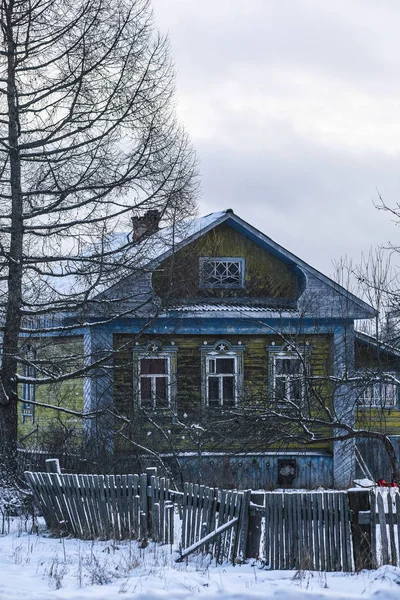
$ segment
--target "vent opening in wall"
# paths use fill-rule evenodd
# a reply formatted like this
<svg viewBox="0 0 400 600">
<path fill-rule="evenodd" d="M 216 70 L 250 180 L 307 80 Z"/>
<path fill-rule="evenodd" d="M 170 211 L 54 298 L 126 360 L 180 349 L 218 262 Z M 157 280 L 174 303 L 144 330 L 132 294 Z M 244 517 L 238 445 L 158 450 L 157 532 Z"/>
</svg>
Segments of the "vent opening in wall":
<svg viewBox="0 0 400 600">
<path fill-rule="evenodd" d="M 297 472 L 297 465 L 295 459 L 278 459 L 278 479 L 277 484 L 283 487 L 292 487 L 294 479 L 296 478 Z"/>
</svg>

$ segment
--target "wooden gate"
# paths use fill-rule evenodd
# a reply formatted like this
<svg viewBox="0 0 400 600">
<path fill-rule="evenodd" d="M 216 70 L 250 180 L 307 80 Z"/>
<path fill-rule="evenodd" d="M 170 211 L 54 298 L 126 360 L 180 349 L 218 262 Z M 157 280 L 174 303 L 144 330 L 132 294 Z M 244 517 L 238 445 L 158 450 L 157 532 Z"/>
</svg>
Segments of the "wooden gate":
<svg viewBox="0 0 400 600">
<path fill-rule="evenodd" d="M 266 563 L 271 569 L 306 569 L 336 571 L 352 571 L 352 553 L 350 517 L 346 492 L 323 491 L 324 492 L 273 492 L 265 494 L 265 522 L 264 555 Z"/>
</svg>

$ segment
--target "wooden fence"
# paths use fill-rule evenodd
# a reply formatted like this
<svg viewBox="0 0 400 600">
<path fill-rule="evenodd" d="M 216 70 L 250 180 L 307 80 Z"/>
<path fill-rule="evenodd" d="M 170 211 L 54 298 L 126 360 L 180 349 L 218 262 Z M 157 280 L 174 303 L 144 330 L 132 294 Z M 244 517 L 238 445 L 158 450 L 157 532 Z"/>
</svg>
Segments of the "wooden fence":
<svg viewBox="0 0 400 600">
<path fill-rule="evenodd" d="M 326 491 L 322 492 L 308 492 L 286 493 L 278 492 L 266 494 L 265 499 L 265 516 L 264 559 L 271 569 L 296 569 L 300 568 L 317 570 L 340 571 L 352 571 L 352 561 L 351 531 L 347 493 L 343 492 Z"/>
<path fill-rule="evenodd" d="M 144 540 L 150 538 L 158 542 L 173 543 L 174 531 L 174 508 L 169 480 L 155 476 L 152 469 L 141 475 L 83 475 L 52 473 L 40 473 L 26 472 L 25 477 L 41 510 L 49 528 L 85 538 L 121 539 L 128 538 Z"/>
<path fill-rule="evenodd" d="M 219 490 L 202 486 L 185 483 L 184 488 L 182 507 L 182 550 L 180 560 L 182 560 L 198 549 L 215 556 L 218 562 L 223 562 L 223 560 L 242 561 L 245 557 L 248 532 L 250 497 L 252 491 Z"/>
<path fill-rule="evenodd" d="M 296 491 L 253 493 L 249 491 L 220 490 L 186 483 L 183 493 L 171 489 L 169 479 L 156 476 L 156 469 L 148 469 L 146 473 L 139 475 L 67 475 L 59 473 L 26 473 L 26 478 L 50 528 L 87 538 L 131 538 L 172 544 L 174 539 L 174 519 L 181 518 L 180 561 L 196 551 L 211 553 L 220 563 L 224 560 L 241 561 L 248 557 L 261 559 L 270 569 L 305 569 L 335 571 L 349 571 L 389 564 L 400 566 L 400 491 L 377 488 L 373 490 L 305 492 Z"/>
</svg>

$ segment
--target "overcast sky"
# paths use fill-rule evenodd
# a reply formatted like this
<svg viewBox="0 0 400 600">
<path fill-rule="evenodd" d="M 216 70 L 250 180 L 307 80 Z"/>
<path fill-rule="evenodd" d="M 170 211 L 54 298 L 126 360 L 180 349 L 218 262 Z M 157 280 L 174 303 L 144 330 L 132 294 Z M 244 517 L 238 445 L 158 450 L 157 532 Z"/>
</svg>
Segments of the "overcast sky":
<svg viewBox="0 0 400 600">
<path fill-rule="evenodd" d="M 332 260 L 345 254 L 357 258 L 372 245 L 398 241 L 400 229 L 393 224 L 390 215 L 376 210 L 372 202 L 378 202 L 378 189 L 388 205 L 400 203 L 400 0 L 214 0 L 153 0 L 157 27 L 164 33 L 168 33 L 177 72 L 177 94 L 179 114 L 191 136 L 199 157 L 202 187 L 200 214 L 229 208 L 294 253 L 328 275 L 333 273 Z"/>
</svg>

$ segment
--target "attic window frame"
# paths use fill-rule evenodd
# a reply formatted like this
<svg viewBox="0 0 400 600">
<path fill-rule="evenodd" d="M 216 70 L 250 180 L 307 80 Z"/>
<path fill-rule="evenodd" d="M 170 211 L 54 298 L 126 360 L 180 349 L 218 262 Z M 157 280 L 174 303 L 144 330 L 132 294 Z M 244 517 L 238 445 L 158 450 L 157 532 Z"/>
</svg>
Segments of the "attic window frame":
<svg viewBox="0 0 400 600">
<path fill-rule="evenodd" d="M 199 284 L 201 289 L 240 289 L 244 288 L 245 277 L 245 259 L 242 257 L 199 257 Z M 226 282 L 222 281 L 218 282 L 207 281 L 205 275 L 205 270 L 208 263 L 214 263 L 217 267 L 217 263 L 233 263 L 238 265 L 239 274 L 238 274 L 238 283 Z"/>
</svg>

